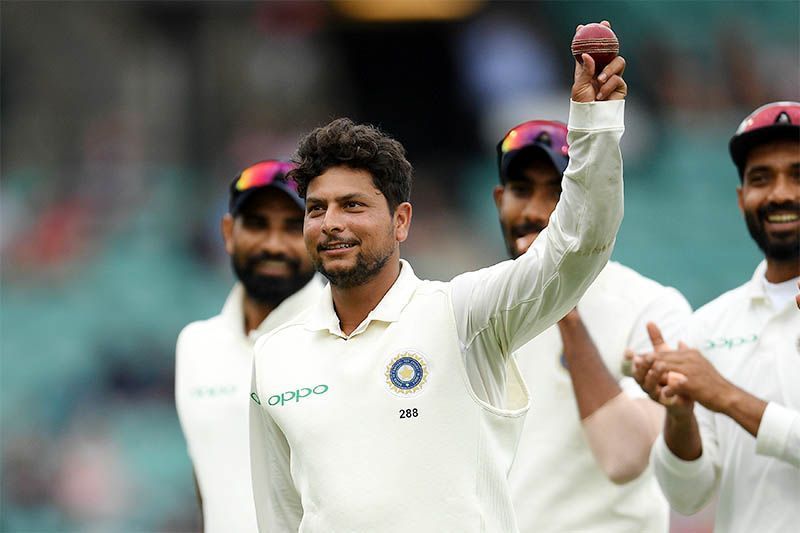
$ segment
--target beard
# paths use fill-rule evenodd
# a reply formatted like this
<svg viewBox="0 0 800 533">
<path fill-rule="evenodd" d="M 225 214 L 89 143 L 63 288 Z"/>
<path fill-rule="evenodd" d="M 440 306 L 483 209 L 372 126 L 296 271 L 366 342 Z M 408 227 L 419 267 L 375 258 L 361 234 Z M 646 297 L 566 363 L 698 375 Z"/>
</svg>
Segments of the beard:
<svg viewBox="0 0 800 533">
<path fill-rule="evenodd" d="M 796 261 L 800 260 L 800 233 L 796 233 L 788 238 L 779 241 L 770 237 L 764 227 L 764 221 L 769 214 L 782 209 L 786 209 L 786 205 L 780 205 L 770 204 L 753 211 L 746 211 L 744 217 L 750 235 L 764 254 L 766 258 L 781 262 Z M 793 210 L 800 211 L 800 204 L 793 204 L 790 206 Z"/>
<path fill-rule="evenodd" d="M 344 289 L 359 286 L 364 284 L 377 275 L 386 264 L 394 252 L 394 240 L 390 245 L 371 254 L 366 254 L 361 251 L 358 252 L 355 265 L 347 270 L 330 271 L 325 268 L 318 254 L 313 257 L 314 265 L 317 271 L 321 273 L 330 283 L 333 286 Z"/>
<path fill-rule="evenodd" d="M 248 296 L 260 303 L 273 307 L 277 306 L 287 298 L 301 289 L 310 281 L 314 274 L 313 270 L 302 271 L 300 262 L 281 254 L 262 253 L 257 255 L 242 258 L 235 255 L 232 258 L 232 265 L 236 276 L 243 285 Z M 285 277 L 263 275 L 256 272 L 257 265 L 266 260 L 281 261 L 286 263 L 290 270 L 290 275 Z"/>
</svg>

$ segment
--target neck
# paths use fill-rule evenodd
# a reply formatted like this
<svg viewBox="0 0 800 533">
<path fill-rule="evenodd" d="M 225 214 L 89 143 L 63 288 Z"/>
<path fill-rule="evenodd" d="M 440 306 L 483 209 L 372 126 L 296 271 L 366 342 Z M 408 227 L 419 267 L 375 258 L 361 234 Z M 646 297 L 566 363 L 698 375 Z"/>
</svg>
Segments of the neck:
<svg viewBox="0 0 800 533">
<path fill-rule="evenodd" d="M 780 261 L 773 259 L 767 258 L 767 266 L 765 276 L 768 282 L 773 283 L 780 283 L 800 276 L 800 262 L 795 258 L 785 261 Z"/>
<path fill-rule="evenodd" d="M 340 321 L 340 328 L 345 335 L 350 335 L 367 316 L 379 303 L 398 278 L 400 271 L 399 253 L 395 253 L 380 272 L 364 284 L 358 286 L 346 288 L 339 288 L 332 285 L 331 290 L 335 310 Z"/>
<path fill-rule="evenodd" d="M 255 300 L 245 293 L 243 304 L 243 308 L 245 332 L 246 334 L 258 327 L 272 311 L 276 307 Z"/>
</svg>

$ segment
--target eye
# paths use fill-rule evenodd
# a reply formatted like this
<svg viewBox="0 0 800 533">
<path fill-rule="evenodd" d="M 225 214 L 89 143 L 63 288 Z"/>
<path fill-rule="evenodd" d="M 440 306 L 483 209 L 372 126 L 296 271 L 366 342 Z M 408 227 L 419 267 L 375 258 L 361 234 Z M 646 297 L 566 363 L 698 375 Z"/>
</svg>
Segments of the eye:
<svg viewBox="0 0 800 533">
<path fill-rule="evenodd" d="M 307 214 L 312 217 L 317 216 L 318 216 L 326 211 L 325 210 L 324 206 L 318 204 L 314 205 L 309 205 L 307 208 Z"/>
<path fill-rule="evenodd" d="M 747 177 L 747 181 L 749 185 L 756 186 L 764 184 L 768 181 L 769 177 L 768 173 L 761 171 L 751 172 Z"/>
<path fill-rule="evenodd" d="M 350 200 L 352 201 L 349 201 L 344 204 L 344 208 L 350 210 L 358 209 L 364 207 L 364 204 L 360 202 L 354 201 Z"/>
<path fill-rule="evenodd" d="M 267 223 L 266 218 L 254 215 L 243 215 L 242 221 L 244 226 L 250 229 L 262 229 L 266 227 Z"/>
<path fill-rule="evenodd" d="M 511 193 L 516 196 L 521 197 L 528 196 L 532 193 L 532 188 L 529 184 L 522 182 L 511 182 L 508 187 Z"/>
</svg>

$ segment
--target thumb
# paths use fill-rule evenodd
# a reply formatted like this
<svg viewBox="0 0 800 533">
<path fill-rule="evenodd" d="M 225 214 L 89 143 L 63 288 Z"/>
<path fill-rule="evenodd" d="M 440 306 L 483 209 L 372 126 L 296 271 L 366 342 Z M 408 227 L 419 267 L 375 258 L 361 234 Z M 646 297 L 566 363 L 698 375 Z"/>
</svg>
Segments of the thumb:
<svg viewBox="0 0 800 533">
<path fill-rule="evenodd" d="M 660 330 L 656 324 L 652 322 L 648 322 L 646 327 L 651 342 L 655 351 L 660 352 L 669 351 L 670 349 L 668 345 L 664 341 L 662 334 Z"/>
<path fill-rule="evenodd" d="M 575 77 L 576 81 L 582 81 L 588 83 L 590 83 L 594 76 L 595 72 L 595 61 L 589 54 L 583 53 L 581 56 L 582 63 L 576 60 L 576 68 Z"/>
</svg>

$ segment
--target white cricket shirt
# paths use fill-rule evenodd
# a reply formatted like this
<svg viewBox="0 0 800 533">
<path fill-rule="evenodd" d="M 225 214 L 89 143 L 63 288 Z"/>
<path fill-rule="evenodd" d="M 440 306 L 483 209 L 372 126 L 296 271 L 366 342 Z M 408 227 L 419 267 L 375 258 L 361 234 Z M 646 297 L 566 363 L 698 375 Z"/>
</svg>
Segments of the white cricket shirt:
<svg viewBox="0 0 800 533">
<path fill-rule="evenodd" d="M 667 532 L 669 523 L 668 507 L 650 468 L 634 480 L 622 485 L 612 483 L 595 460 L 583 429 L 570 377 L 564 361 L 562 340 L 558 327 L 554 325 L 527 344 L 515 354 L 522 375 L 531 393 L 532 401 L 509 479 L 520 531 L 534 533 L 644 531 L 650 533 Z M 691 313 L 690 305 L 677 290 L 663 286 L 618 263 L 610 261 L 578 303 L 579 313 L 607 368 L 630 397 L 646 397 L 634 380 L 620 373 L 625 348 L 631 348 L 637 353 L 653 351 L 646 330 L 646 322 L 653 321 L 659 325 L 667 341 L 676 344 Z"/>
<path fill-rule="evenodd" d="M 458 276 L 448 283 L 419 280 L 405 261 L 397 280 L 374 310 L 348 337 L 342 333 L 328 287 L 317 306 L 257 342 L 254 370 L 254 400 L 251 404 L 251 458 L 255 500 L 260 531 L 357 532 L 512 532 L 517 530 L 506 480 L 529 399 L 511 353 L 567 313 L 607 262 L 622 215 L 622 163 L 618 144 L 623 131 L 623 101 L 572 105 L 570 116 L 570 164 L 565 174 L 563 193 L 549 225 L 526 254 L 515 260 Z"/>
<path fill-rule="evenodd" d="M 661 436 L 655 443 L 651 457 L 659 483 L 674 509 L 685 514 L 694 513 L 708 502 L 717 488 L 719 492 L 715 531 L 730 533 L 764 533 L 797 531 L 800 526 L 800 314 L 793 297 L 785 299 L 780 305 L 774 306 L 764 291 L 766 263 L 762 261 L 749 282 L 722 295 L 698 310 L 692 317 L 689 334 L 690 345 L 699 349 L 724 377 L 749 393 L 768 402 L 756 439 L 732 419 L 695 404 L 695 413 L 700 427 L 703 450 L 701 457 L 694 461 L 684 461 L 672 454 Z"/>
<path fill-rule="evenodd" d="M 176 406 L 202 497 L 204 526 L 207 533 L 219 533 L 257 531 L 250 472 L 248 407 L 252 371 L 253 347 L 256 338 L 289 320 L 318 298 L 323 283 L 316 276 L 306 286 L 283 302 L 249 335 L 245 334 L 243 308 L 244 289 L 239 283 L 234 286 L 220 314 L 207 320 L 194 322 L 185 327 L 178 338 L 176 352 L 176 380 L 175 384 Z"/>
</svg>

